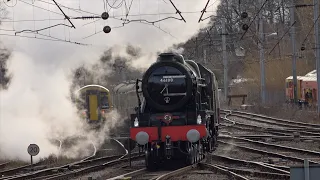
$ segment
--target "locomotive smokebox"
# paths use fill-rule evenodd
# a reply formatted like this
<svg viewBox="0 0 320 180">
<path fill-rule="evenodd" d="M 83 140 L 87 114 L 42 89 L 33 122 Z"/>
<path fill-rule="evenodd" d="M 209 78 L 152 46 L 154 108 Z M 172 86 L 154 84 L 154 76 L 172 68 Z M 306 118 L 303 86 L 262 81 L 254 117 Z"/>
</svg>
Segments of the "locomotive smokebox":
<svg viewBox="0 0 320 180">
<path fill-rule="evenodd" d="M 182 107 L 189 101 L 192 94 L 193 83 L 196 76 L 190 68 L 186 63 L 182 55 L 174 53 L 161 53 L 156 62 L 150 66 L 148 70 L 145 73 L 142 79 L 142 90 L 143 94 L 147 101 L 150 106 L 159 111 L 164 112 L 170 112 L 178 109 Z"/>
</svg>

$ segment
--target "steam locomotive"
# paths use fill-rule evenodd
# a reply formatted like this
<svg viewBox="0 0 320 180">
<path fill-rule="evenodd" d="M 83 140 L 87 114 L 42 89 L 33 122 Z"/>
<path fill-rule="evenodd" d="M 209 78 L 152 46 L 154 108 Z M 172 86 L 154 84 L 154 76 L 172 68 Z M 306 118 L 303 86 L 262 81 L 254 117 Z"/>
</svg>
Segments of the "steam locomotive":
<svg viewBox="0 0 320 180">
<path fill-rule="evenodd" d="M 182 55 L 174 53 L 161 53 L 156 62 L 149 67 L 144 74 L 141 80 L 136 80 L 136 93 L 138 100 L 138 105 L 135 109 L 135 113 L 131 114 L 130 138 L 146 153 L 145 162 L 147 169 L 152 170 L 171 161 L 181 161 L 189 165 L 193 164 L 200 161 L 204 158 L 205 153 L 214 151 L 217 146 L 218 127 L 220 116 L 220 104 L 218 94 L 218 84 L 214 73 L 210 70 L 202 65 L 191 60 L 185 60 Z"/>
</svg>

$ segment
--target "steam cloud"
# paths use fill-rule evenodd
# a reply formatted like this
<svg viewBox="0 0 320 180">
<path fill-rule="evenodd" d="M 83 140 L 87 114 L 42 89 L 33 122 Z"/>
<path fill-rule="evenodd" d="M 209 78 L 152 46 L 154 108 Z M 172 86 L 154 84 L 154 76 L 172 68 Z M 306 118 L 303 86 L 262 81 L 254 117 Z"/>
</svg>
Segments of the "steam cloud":
<svg viewBox="0 0 320 180">
<path fill-rule="evenodd" d="M 40 147 L 40 153 L 36 158 L 45 157 L 52 153 L 57 154 L 59 149 L 50 143 L 49 139 L 62 139 L 66 137 L 75 137 L 85 135 L 88 139 L 63 154 L 69 156 L 84 155 L 91 142 L 99 146 L 103 141 L 112 127 L 116 127 L 122 123 L 119 114 L 115 111 L 108 114 L 108 122 L 100 132 L 86 132 L 86 126 L 78 116 L 76 107 L 70 102 L 70 89 L 72 82 L 69 77 L 71 69 L 82 64 L 86 67 L 93 67 L 98 65 L 99 70 L 93 69 L 95 73 L 92 77 L 96 80 L 102 78 L 113 72 L 109 66 L 101 67 L 98 61 L 102 53 L 108 48 L 112 47 L 112 55 L 134 60 L 126 63 L 135 68 L 145 68 L 155 61 L 157 52 L 162 52 L 175 43 L 183 42 L 195 34 L 201 28 L 208 22 L 198 23 L 200 12 L 205 5 L 206 0 L 199 1 L 189 0 L 176 0 L 175 4 L 181 12 L 200 11 L 196 14 L 182 14 L 188 23 L 171 19 L 155 24 L 167 32 L 171 33 L 174 37 L 153 26 L 139 23 L 131 23 L 122 28 L 114 29 L 108 34 L 98 34 L 84 40 L 83 38 L 100 30 L 106 25 L 113 27 L 122 25 L 122 21 L 111 19 L 107 21 L 99 21 L 84 26 L 87 21 L 72 21 L 78 29 L 72 29 L 59 26 L 36 35 L 39 38 L 44 37 L 39 34 L 74 41 L 82 41 L 94 45 L 84 47 L 63 43 L 2 36 L 1 40 L 12 52 L 8 65 L 9 73 L 13 75 L 8 90 L 0 90 L 0 158 L 28 160 L 27 148 L 30 143 L 37 143 Z M 63 19 L 63 16 L 29 6 L 18 1 L 14 14 L 8 9 L 10 18 L 15 20 L 39 18 L 52 19 L 49 23 L 45 21 L 13 23 L 2 22 L 1 28 L 18 31 L 28 29 L 39 29 L 63 22 L 54 19 Z M 129 14 L 168 13 L 176 12 L 168 1 L 141 1 L 140 5 L 138 1 L 134 1 Z M 99 14 L 103 12 L 103 1 L 68 1 L 62 0 L 57 2 L 70 7 L 78 7 L 82 10 Z M 128 54 L 126 50 L 128 42 L 141 49 L 139 56 L 132 58 L 132 55 Z M 132 16 L 130 19 L 146 19 L 151 21 L 168 17 L 167 15 L 147 16 Z M 52 11 L 59 12 L 56 6 L 35 1 L 35 5 Z M 124 16 L 126 12 L 124 8 L 110 10 L 110 16 Z M 80 16 L 89 14 L 76 12 L 64 8 L 70 17 Z M 207 10 L 216 10 L 217 2 Z M 32 33 L 25 33 L 20 35 L 35 37 Z"/>
<path fill-rule="evenodd" d="M 113 127 L 121 123 L 119 116 L 116 112 L 112 112 L 108 115 L 108 122 L 101 131 L 95 132 L 87 132 L 86 124 L 79 119 L 77 114 L 77 110 L 69 99 L 69 89 L 70 83 L 62 70 L 57 70 L 49 73 L 38 65 L 24 54 L 18 53 L 14 53 L 9 64 L 9 69 L 15 73 L 11 84 L 8 91 L 0 91 L 0 111 L 1 109 L 0 117 L 1 121 L 0 128 L 0 158 L 13 159 L 30 160 L 26 150 L 30 143 L 35 143 L 39 145 L 41 150 L 36 159 L 47 156 L 52 153 L 58 154 L 58 147 L 50 143 L 50 139 L 62 140 L 67 137 L 84 136 L 88 138 L 62 154 L 71 157 L 87 155 L 90 143 L 92 143 L 99 147 L 107 136 L 107 132 Z"/>
</svg>

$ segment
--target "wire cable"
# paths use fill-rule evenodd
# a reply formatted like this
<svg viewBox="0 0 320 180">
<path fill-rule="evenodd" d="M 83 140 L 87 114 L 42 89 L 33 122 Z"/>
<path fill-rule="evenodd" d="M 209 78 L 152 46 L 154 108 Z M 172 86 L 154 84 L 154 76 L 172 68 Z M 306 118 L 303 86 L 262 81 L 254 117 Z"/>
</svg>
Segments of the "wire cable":
<svg viewBox="0 0 320 180">
<path fill-rule="evenodd" d="M 27 38 L 36 39 L 43 40 L 52 41 L 56 41 L 70 43 L 80 45 L 88 45 L 90 44 L 85 44 L 77 42 L 67 41 L 57 38 L 55 39 L 49 39 L 45 38 L 33 37 L 20 35 L 6 34 L 0 33 L 0 36 L 4 36 L 17 37 Z M 39 34 L 39 35 L 46 36 L 48 35 Z"/>
<path fill-rule="evenodd" d="M 17 31 L 16 30 L 15 35 L 23 32 L 33 32 L 37 33 L 44 30 L 54 27 L 62 25 L 60 26 L 66 26 L 72 28 L 72 26 L 60 23 L 55 25 L 54 25 L 40 29 L 34 30 L 28 30 L 30 29 L 25 30 Z"/>
<path fill-rule="evenodd" d="M 43 10 L 51 12 L 58 15 L 65 16 L 63 14 L 50 10 L 37 6 L 24 1 L 25 0 L 18 0 L 21 2 L 35 7 Z"/>
<path fill-rule="evenodd" d="M 248 30 L 251 26 L 256 18 L 260 13 L 264 6 L 267 2 L 269 0 L 265 0 L 264 2 L 258 11 L 255 15 L 253 19 L 250 23 L 247 30 L 243 33 L 240 39 L 241 40 L 242 40 L 244 36 L 247 32 Z"/>
<path fill-rule="evenodd" d="M 3 0 L 3 2 L 6 6 L 11 7 L 15 7 L 17 4 L 17 0 L 12 0 L 12 2 L 15 1 L 15 4 L 10 6 L 10 5 L 7 4 L 6 1 L 9 2 L 8 0 Z"/>
<path fill-rule="evenodd" d="M 269 56 L 275 48 L 280 42 L 289 31 L 291 28 L 292 27 L 295 25 L 296 21 L 295 20 L 292 24 L 282 36 L 274 46 L 269 53 Z"/>
<path fill-rule="evenodd" d="M 314 27 L 316 22 L 317 22 L 320 17 L 320 14 L 314 22 L 313 22 L 312 26 L 308 32 L 308 33 L 302 43 L 302 45 L 303 45 L 312 31 Z"/>
<path fill-rule="evenodd" d="M 180 19 L 175 17 L 168 17 L 158 20 L 154 21 L 150 21 L 143 19 L 128 20 L 122 23 L 124 24 L 128 24 L 132 22 L 143 22 L 151 24 L 155 24 L 155 23 L 163 21 L 169 19 L 174 19 L 183 21 L 182 20 L 184 19 Z M 126 20 L 124 19 L 120 18 L 122 19 L 120 20 Z"/>
<path fill-rule="evenodd" d="M 119 0 L 115 0 L 113 4 L 113 5 L 110 5 L 109 1 L 107 0 L 106 1 L 108 5 L 109 5 L 111 9 L 119 9 L 122 5 L 124 1 L 125 0 L 121 0 L 121 2 L 115 7 L 114 8 L 114 4 Z"/>
</svg>

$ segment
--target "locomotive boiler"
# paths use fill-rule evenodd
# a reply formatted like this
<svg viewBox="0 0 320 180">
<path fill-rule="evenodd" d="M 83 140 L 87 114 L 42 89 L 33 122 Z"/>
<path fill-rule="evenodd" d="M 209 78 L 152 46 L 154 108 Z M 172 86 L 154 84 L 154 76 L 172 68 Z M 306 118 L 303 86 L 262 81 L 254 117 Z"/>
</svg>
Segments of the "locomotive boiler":
<svg viewBox="0 0 320 180">
<path fill-rule="evenodd" d="M 214 73 L 210 70 L 201 64 L 191 60 L 185 60 L 182 55 L 174 53 L 161 53 L 156 62 L 149 67 L 144 74 L 141 80 L 136 80 L 136 90 L 138 101 L 138 105 L 135 109 L 135 113 L 131 114 L 130 138 L 137 143 L 137 145 L 145 151 L 146 157 L 145 162 L 147 168 L 151 170 L 168 161 L 182 161 L 188 165 L 201 161 L 206 153 L 214 151 L 217 145 L 218 127 L 220 115 L 220 106 L 218 94 L 218 84 Z"/>
</svg>

